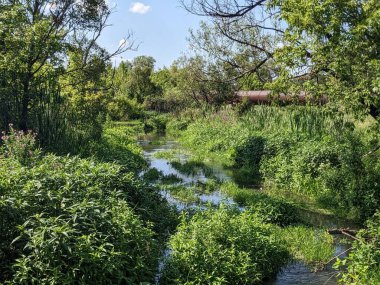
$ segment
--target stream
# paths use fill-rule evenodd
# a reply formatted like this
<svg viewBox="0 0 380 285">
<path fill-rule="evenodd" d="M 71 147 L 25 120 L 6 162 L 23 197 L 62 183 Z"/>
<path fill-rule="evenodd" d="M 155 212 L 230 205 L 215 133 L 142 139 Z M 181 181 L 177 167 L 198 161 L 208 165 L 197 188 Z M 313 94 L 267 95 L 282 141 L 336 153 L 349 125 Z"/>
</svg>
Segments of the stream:
<svg viewBox="0 0 380 285">
<path fill-rule="evenodd" d="M 177 183 L 189 188 L 195 183 L 206 183 L 210 176 L 210 170 L 213 177 L 221 181 L 233 181 L 233 171 L 226 169 L 215 163 L 207 164 L 207 174 L 200 169 L 194 173 L 187 174 L 175 168 L 167 158 L 156 157 L 158 153 L 172 151 L 176 154 L 176 158 L 181 162 L 187 162 L 188 156 L 180 152 L 174 152 L 179 148 L 179 144 L 175 141 L 169 140 L 162 136 L 152 135 L 140 137 L 138 141 L 143 149 L 145 158 L 149 161 L 151 170 L 154 168 L 166 176 L 174 175 L 182 181 Z M 276 277 L 271 280 L 267 280 L 262 284 L 267 285 L 305 285 L 309 284 L 318 285 L 338 285 L 337 272 L 331 266 L 327 266 L 324 270 L 316 272 L 312 272 L 307 266 L 300 262 L 295 262 L 283 267 Z M 176 206 L 179 211 L 197 207 L 204 204 L 209 203 L 216 205 L 220 204 L 221 202 L 229 204 L 235 204 L 233 200 L 217 190 L 210 193 L 202 193 L 198 194 L 198 201 L 191 203 L 182 202 L 175 198 L 167 191 L 161 191 L 161 193 L 171 204 Z M 311 224 L 327 228 L 342 227 L 347 226 L 344 221 L 328 216 L 307 212 L 303 214 Z M 335 246 L 335 255 L 340 255 L 341 258 L 345 256 L 345 252 L 350 247 L 346 243 L 342 243 L 339 235 L 334 236 Z"/>
</svg>

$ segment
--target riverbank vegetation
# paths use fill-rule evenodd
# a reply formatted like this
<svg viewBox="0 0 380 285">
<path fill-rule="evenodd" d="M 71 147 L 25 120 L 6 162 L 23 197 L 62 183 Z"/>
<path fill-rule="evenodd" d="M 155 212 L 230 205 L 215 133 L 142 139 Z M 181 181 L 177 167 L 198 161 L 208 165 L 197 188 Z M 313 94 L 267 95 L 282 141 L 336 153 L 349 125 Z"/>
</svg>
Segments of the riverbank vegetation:
<svg viewBox="0 0 380 285">
<path fill-rule="evenodd" d="M 4 143 L 1 154 L 0 170 L 1 207 L 1 281 L 8 281 L 12 284 L 31 282 L 42 284 L 72 284 L 80 281 L 86 284 L 96 282 L 103 284 L 151 282 L 154 278 L 160 255 L 163 249 L 160 243 L 176 225 L 176 213 L 161 196 L 157 190 L 147 185 L 136 176 L 136 163 L 123 164 L 99 162 L 98 158 L 61 157 L 51 154 L 43 154 L 41 150 L 35 147 L 34 135 L 12 130 L 10 134 L 3 139 Z M 137 156 L 124 147 L 124 153 L 129 155 L 130 160 Z M 126 145 L 129 141 L 119 141 L 115 150 L 120 152 L 119 145 Z M 123 129 L 117 128 L 113 132 L 122 133 Z M 121 139 L 114 135 L 113 140 Z M 115 157 L 115 161 L 119 161 L 119 157 Z"/>
<path fill-rule="evenodd" d="M 322 271 L 334 264 L 342 284 L 380 284 L 380 221 L 380 139 L 379 135 L 380 7 L 377 1 L 318 1 L 270 0 L 266 1 L 182 0 L 181 4 L 188 12 L 209 18 L 190 34 L 191 52 L 173 62 L 171 66 L 156 70 L 154 58 L 142 55 L 113 67 L 110 59 L 136 47 L 128 34 L 115 51 L 108 51 L 97 44 L 112 11 L 107 0 L 77 1 L 50 0 L 16 1 L 0 0 L 0 209 L 0 284 L 261 284 L 294 262 L 307 266 L 312 271 Z M 361 229 L 351 240 L 347 254 L 334 257 L 337 241 L 327 231 L 327 226 L 353 225 Z M 236 91 L 265 89 L 268 96 L 259 100 Z M 165 143 L 168 138 L 176 142 L 149 157 L 148 150 Z M 342 223 L 314 223 L 308 215 L 338 220 Z M 150 162 L 159 159 L 165 166 L 157 170 Z M 159 140 L 141 139 L 149 133 Z M 223 170 L 221 176 L 214 164 Z"/>
<path fill-rule="evenodd" d="M 243 114 L 231 109 L 226 109 L 216 113 L 211 113 L 189 125 L 186 131 L 182 132 L 180 139 L 183 144 L 191 149 L 200 157 L 223 162 L 226 166 L 239 169 L 235 178 L 237 182 L 248 183 L 252 186 L 267 188 L 271 192 L 281 196 L 291 194 L 295 200 L 314 204 L 318 207 L 334 210 L 336 214 L 361 220 L 369 219 L 379 207 L 380 198 L 377 183 L 380 177 L 377 171 L 377 154 L 369 154 L 377 142 L 377 135 L 369 132 L 348 115 L 337 115 L 324 108 L 312 107 L 262 107 L 256 106 Z M 376 125 L 375 121 L 366 123 Z M 253 178 L 248 182 L 246 176 Z"/>
<path fill-rule="evenodd" d="M 207 210 L 196 213 L 190 220 L 184 217 L 175 234 L 169 242 L 171 253 L 166 263 L 162 279 L 164 284 L 239 284 L 243 283 L 256 284 L 261 282 L 264 278 L 269 277 L 276 273 L 288 261 L 288 252 L 274 232 L 273 226 L 267 223 L 258 215 L 247 211 L 240 213 L 222 206 L 216 210 Z"/>
</svg>

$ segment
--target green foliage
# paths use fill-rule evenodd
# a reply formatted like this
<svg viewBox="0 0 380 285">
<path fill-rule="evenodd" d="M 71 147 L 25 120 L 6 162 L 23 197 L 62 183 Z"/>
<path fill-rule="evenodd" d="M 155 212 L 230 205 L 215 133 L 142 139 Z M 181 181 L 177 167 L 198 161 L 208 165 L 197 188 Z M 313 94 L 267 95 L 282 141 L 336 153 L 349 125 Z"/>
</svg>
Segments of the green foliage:
<svg viewBox="0 0 380 285">
<path fill-rule="evenodd" d="M 139 282 L 152 280 L 155 272 L 157 253 L 157 246 L 153 238 L 154 234 L 150 229 L 146 228 L 140 220 L 133 212 L 126 202 L 115 196 L 102 201 L 85 200 L 71 205 L 70 200 L 66 200 L 67 208 L 61 215 L 46 217 L 42 214 L 31 217 L 20 227 L 22 234 L 21 238 L 27 240 L 23 253 L 16 261 L 14 265 L 15 274 L 11 284 L 37 283 L 43 284 L 135 284 Z"/>
<path fill-rule="evenodd" d="M 1 1 L 0 8 L 0 107 L 0 129 L 8 131 L 8 124 L 13 123 L 16 129 L 20 129 L 24 131 L 31 129 L 38 134 L 41 145 L 55 151 L 63 152 L 78 151 L 78 143 L 100 137 L 101 131 L 101 124 L 103 120 L 101 114 L 104 110 L 103 104 L 107 95 L 104 75 L 109 58 L 108 54 L 95 43 L 104 26 L 110 11 L 104 0 L 74 2 L 76 1 L 54 1 L 54 5 L 48 1 Z"/>
<path fill-rule="evenodd" d="M 323 95 L 329 97 L 331 101 L 337 102 L 347 108 L 354 109 L 357 116 L 370 114 L 377 119 L 379 112 L 379 85 L 378 74 L 380 66 L 379 49 L 380 22 L 378 16 L 380 9 L 378 1 L 370 0 L 360 1 L 342 0 L 315 1 L 309 0 L 300 2 L 296 0 L 275 0 L 268 3 L 274 10 L 279 11 L 279 19 L 285 22 L 284 45 L 276 50 L 275 57 L 281 68 L 280 76 L 277 80 L 279 84 L 285 83 L 286 89 L 290 88 L 307 91 L 317 97 Z M 294 73 L 307 66 L 308 76 L 300 80 L 294 78 Z"/>
<path fill-rule="evenodd" d="M 182 183 L 183 181 L 183 179 L 174 174 L 170 174 L 168 175 L 163 175 L 160 180 L 160 184 L 161 183 L 165 185 L 166 184 L 175 184 Z"/>
<path fill-rule="evenodd" d="M 188 187 L 181 185 L 167 185 L 162 187 L 163 190 L 169 192 L 172 197 L 181 202 L 188 204 L 196 203 L 200 202 L 200 198 L 197 194 L 196 189 L 192 187 Z"/>
<path fill-rule="evenodd" d="M 173 63 L 172 70 L 177 83 L 176 88 L 180 93 L 176 96 L 186 103 L 185 107 L 191 107 L 196 106 L 197 108 L 205 106 L 207 108 L 214 106 L 219 107 L 233 97 L 233 87 L 229 82 L 225 82 L 228 77 L 228 70 L 225 70 L 223 64 L 211 62 L 200 56 L 196 56 L 190 58 L 182 57 Z"/>
<path fill-rule="evenodd" d="M 171 252 L 166 262 L 162 279 L 162 284 L 259 284 L 265 278 L 273 275 L 288 261 L 288 255 L 286 249 L 274 235 L 272 226 L 266 223 L 257 215 L 248 211 L 240 213 L 223 205 L 217 210 L 209 209 L 195 214 L 190 220 L 184 217 L 175 235 L 171 237 L 170 242 Z"/>
<path fill-rule="evenodd" d="M 144 120 L 144 130 L 147 132 L 155 131 L 158 133 L 165 133 L 166 129 L 166 125 L 168 121 L 168 117 L 167 116 L 163 114 L 158 114 L 149 112 L 146 112 L 146 116 Z"/>
<path fill-rule="evenodd" d="M 98 160 L 108 162 L 115 162 L 126 167 L 129 171 L 138 172 L 147 167 L 147 163 L 142 156 L 142 150 L 136 143 L 136 138 L 137 132 L 142 130 L 142 125 L 140 124 L 132 126 L 128 123 L 109 123 L 105 125 L 101 140 L 93 141 L 81 151 L 82 156 L 92 156 Z"/>
<path fill-rule="evenodd" d="M 35 160 L 29 167 L 22 166 L 17 160 L 9 158 L 0 160 L 0 187 L 2 199 L 0 205 L 0 230 L 1 236 L 0 253 L 2 262 L 0 270 L 2 278 L 18 285 L 26 280 L 38 280 L 44 284 L 72 284 L 80 280 L 85 284 L 97 284 L 133 283 L 152 280 L 155 274 L 159 251 L 159 246 L 155 240 L 166 236 L 176 223 L 176 214 L 155 188 L 149 187 L 140 181 L 125 167 L 110 163 L 99 163 L 94 160 L 48 155 Z"/>
<path fill-rule="evenodd" d="M 379 159 L 377 154 L 366 155 L 374 146 L 378 140 L 348 119 L 347 116 L 337 115 L 333 116 L 327 109 L 316 107 L 276 107 L 256 106 L 241 115 L 237 112 L 228 108 L 215 113 L 208 113 L 205 118 L 199 118 L 183 131 L 180 139 L 181 143 L 190 148 L 201 158 L 217 160 L 228 166 L 239 169 L 235 173 L 234 178 L 236 182 L 251 186 L 263 186 L 283 196 L 286 191 L 305 198 L 310 202 L 332 210 L 337 213 L 341 212 L 351 217 L 363 220 L 372 215 L 379 206 L 380 200 L 379 182 L 380 177 L 378 169 Z"/>
<path fill-rule="evenodd" d="M 150 77 L 153 73 L 154 65 L 155 61 L 152 57 L 144 56 L 139 56 L 134 59 L 132 63 L 132 67 L 130 71 L 129 80 L 126 87 L 127 87 L 128 97 L 134 99 L 139 103 L 143 103 L 145 98 L 151 96 L 156 95 L 157 89 L 153 82 L 151 81 Z"/>
<path fill-rule="evenodd" d="M 292 192 L 311 197 L 315 197 L 320 205 L 334 209 L 344 209 L 344 214 L 364 220 L 373 213 L 379 204 L 379 190 L 376 183 L 380 180 L 377 170 L 377 158 L 364 159 L 364 155 L 369 146 L 364 145 L 354 133 L 346 137 L 343 133 L 340 138 L 325 136 L 318 140 L 299 140 L 285 146 L 282 141 L 280 145 L 273 144 L 268 148 L 274 150 L 271 155 L 266 155 L 261 167 L 261 172 L 264 178 L 270 185 L 280 189 L 290 189 Z M 279 152 L 274 151 L 280 147 L 284 147 Z"/>
<path fill-rule="evenodd" d="M 206 80 L 208 85 L 213 86 L 213 81 L 221 86 L 237 90 L 263 90 L 264 84 L 272 81 L 276 73 L 276 69 L 273 62 L 269 58 L 272 49 L 276 44 L 276 36 L 265 32 L 261 31 L 259 27 L 253 27 L 252 23 L 256 17 L 248 19 L 236 15 L 232 16 L 236 21 L 222 21 L 222 18 L 215 17 L 212 21 L 206 22 L 202 21 L 196 31 L 190 30 L 189 44 L 191 49 L 197 56 L 202 57 L 207 60 L 202 76 Z M 225 13 L 235 4 L 222 1 L 216 1 L 212 3 L 198 2 L 184 1 L 183 4 L 187 6 L 187 10 L 191 11 L 198 6 L 205 6 L 198 11 L 201 15 L 214 5 L 216 6 L 214 12 L 224 6 Z M 216 97 L 219 95 L 210 92 L 210 97 Z M 246 4 L 248 8 L 251 2 L 249 1 Z M 217 69 L 218 75 L 214 73 Z M 232 98 L 224 98 L 228 100 Z"/>
<path fill-rule="evenodd" d="M 154 183 L 158 181 L 163 175 L 162 171 L 160 171 L 155 168 L 149 168 L 148 170 L 143 173 L 143 179 L 149 183 Z"/>
<path fill-rule="evenodd" d="M 333 237 L 323 229 L 318 229 L 308 228 L 304 226 L 291 226 L 279 230 L 279 235 L 281 235 L 289 250 L 295 260 L 301 261 L 312 267 L 315 271 L 323 269 L 326 264 L 333 258 L 335 251 L 335 247 L 333 243 Z"/>
<path fill-rule="evenodd" d="M 224 193 L 231 197 L 238 205 L 250 208 L 253 211 L 263 216 L 267 222 L 276 224 L 282 226 L 286 226 L 300 222 L 299 213 L 294 205 L 288 202 L 284 201 L 279 198 L 271 197 L 257 190 L 242 188 L 231 182 L 227 182 L 222 184 L 220 189 L 222 193 Z"/>
<path fill-rule="evenodd" d="M 206 177 L 211 177 L 213 174 L 213 170 L 202 162 L 194 160 L 189 160 L 183 163 L 176 160 L 172 160 L 174 161 L 170 161 L 170 165 L 175 169 L 182 174 L 190 176 L 194 176 L 199 174 L 203 174 Z"/>
<path fill-rule="evenodd" d="M 340 282 L 344 284 L 362 285 L 367 284 L 380 284 L 380 215 L 378 211 L 372 218 L 367 221 L 367 229 L 361 230 L 357 236 L 358 240 L 354 241 L 352 246 L 352 250 L 346 259 L 340 259 L 336 262 L 335 266 L 343 271 L 340 275 L 341 277 Z"/>
</svg>

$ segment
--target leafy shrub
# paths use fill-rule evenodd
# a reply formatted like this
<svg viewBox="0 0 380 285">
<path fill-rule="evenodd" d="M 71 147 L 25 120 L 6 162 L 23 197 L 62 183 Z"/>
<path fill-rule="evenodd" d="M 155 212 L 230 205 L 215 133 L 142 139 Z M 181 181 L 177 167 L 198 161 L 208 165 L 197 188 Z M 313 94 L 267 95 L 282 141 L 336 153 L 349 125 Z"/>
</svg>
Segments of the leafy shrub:
<svg viewBox="0 0 380 285">
<path fill-rule="evenodd" d="M 345 284 L 359 285 L 376 284 L 380 284 L 380 212 L 377 212 L 367 223 L 367 229 L 361 230 L 357 236 L 358 240 L 353 243 L 352 250 L 347 258 L 343 260 L 338 260 L 335 266 L 343 270 L 340 281 Z"/>
<path fill-rule="evenodd" d="M 184 203 L 190 204 L 193 203 L 197 203 L 201 200 L 200 199 L 196 192 L 194 188 L 188 187 L 181 185 L 169 185 L 161 187 L 163 190 L 170 193 L 171 196 L 175 198 L 175 199 Z"/>
<path fill-rule="evenodd" d="M 148 170 L 143 173 L 143 179 L 148 182 L 150 183 L 154 183 L 158 181 L 163 175 L 163 172 L 158 170 L 155 168 L 149 168 Z"/>
<path fill-rule="evenodd" d="M 236 148 L 235 161 L 235 166 L 240 167 L 247 165 L 254 167 L 257 169 L 260 167 L 260 163 L 263 155 L 264 154 L 265 140 L 263 137 L 258 136 L 254 136 L 248 138 L 244 143 Z"/>
<path fill-rule="evenodd" d="M 192 149 L 197 156 L 205 160 L 210 159 L 218 160 L 225 165 L 238 169 L 234 173 L 234 181 L 240 185 L 245 185 L 258 187 L 262 185 L 283 196 L 290 192 L 296 201 L 302 199 L 319 207 L 327 208 L 338 214 L 363 221 L 372 215 L 380 205 L 380 157 L 376 152 L 366 156 L 377 144 L 368 139 L 369 135 L 339 114 L 331 114 L 325 108 L 293 107 L 278 108 L 274 107 L 256 106 L 242 115 L 230 110 L 226 109 L 219 112 L 206 114 L 206 118 L 200 118 L 193 123 L 184 131 L 180 140 L 183 145 Z"/>
<path fill-rule="evenodd" d="M 126 168 L 112 163 L 100 163 L 93 160 L 74 157 L 59 157 L 48 154 L 27 168 L 13 159 L 1 159 L 0 164 L 0 191 L 2 198 L 0 204 L 0 254 L 2 258 L 0 272 L 3 279 L 11 280 L 14 275 L 14 282 L 18 284 L 24 280 L 44 280 L 42 284 L 77 284 L 73 280 L 83 280 L 83 284 L 93 284 L 94 279 L 99 284 L 132 283 L 152 280 L 157 264 L 158 244 L 153 240 L 165 237 L 176 224 L 176 213 L 168 205 L 156 189 L 148 186 L 136 179 L 134 173 L 126 172 Z M 18 240 L 12 243 L 19 236 Z"/>
<path fill-rule="evenodd" d="M 164 133 L 166 130 L 166 125 L 168 121 L 168 120 L 167 116 L 163 115 L 151 114 L 149 114 L 148 119 L 145 120 L 144 124 L 144 128 L 147 132 L 147 130 L 151 131 L 154 130 L 158 132 L 159 133 Z"/>
<path fill-rule="evenodd" d="M 136 173 L 147 167 L 147 163 L 142 156 L 142 150 L 136 143 L 136 130 L 126 124 L 109 124 L 105 126 L 102 138 L 98 141 L 94 141 L 89 147 L 82 151 L 82 156 L 89 157 L 93 157 L 100 161 L 109 162 L 115 162 L 124 166 L 128 171 L 132 171 Z M 134 127 L 138 127 L 138 125 Z"/>
<path fill-rule="evenodd" d="M 162 279 L 162 284 L 258 284 L 266 277 L 275 274 L 288 259 L 287 251 L 276 238 L 273 234 L 273 229 L 271 225 L 267 224 L 257 215 L 248 211 L 241 213 L 222 205 L 216 210 L 210 209 L 197 213 L 189 220 L 184 217 L 175 235 L 171 237 L 170 242 L 171 253 L 166 262 Z"/>
<path fill-rule="evenodd" d="M 59 216 L 46 218 L 42 215 L 37 215 L 29 219 L 22 227 L 22 239 L 27 240 L 22 256 L 14 263 L 15 273 L 12 284 L 132 284 L 152 280 L 154 276 L 157 257 L 157 247 L 153 238 L 154 234 L 150 229 L 146 228 L 125 202 L 114 197 L 105 202 L 97 201 L 83 201 L 68 207 L 67 212 Z"/>
<path fill-rule="evenodd" d="M 349 209 L 348 215 L 363 221 L 374 213 L 380 202 L 380 193 L 379 184 L 380 180 L 379 161 L 377 157 L 363 158 L 366 146 L 352 133 L 349 137 L 343 135 L 339 138 L 324 136 L 317 140 L 310 140 L 302 139 L 296 140 L 284 147 L 283 151 L 268 151 L 271 147 L 267 146 L 268 152 L 264 156 L 260 170 L 266 182 L 270 185 L 280 190 L 284 189 L 313 198 L 322 206 L 339 211 L 343 211 L 346 216 Z M 268 144 L 273 144 L 271 139 L 268 139 Z"/>
</svg>

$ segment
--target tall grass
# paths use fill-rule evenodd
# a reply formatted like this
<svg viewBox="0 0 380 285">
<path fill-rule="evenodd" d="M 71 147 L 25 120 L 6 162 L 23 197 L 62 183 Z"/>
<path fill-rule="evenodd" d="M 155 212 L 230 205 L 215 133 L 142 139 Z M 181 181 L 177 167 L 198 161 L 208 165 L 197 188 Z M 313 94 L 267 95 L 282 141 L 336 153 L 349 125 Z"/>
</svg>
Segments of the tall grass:
<svg viewBox="0 0 380 285">
<path fill-rule="evenodd" d="M 330 110 L 324 107 L 308 106 L 292 106 L 282 107 L 260 106 L 255 106 L 239 118 L 251 131 L 261 131 L 261 130 L 299 134 L 305 135 L 311 138 L 318 137 L 331 132 L 335 133 L 340 131 L 344 126 L 350 124 L 349 119 L 341 113 L 334 113 Z"/>
<path fill-rule="evenodd" d="M 326 230 L 311 228 L 303 226 L 293 226 L 281 229 L 280 229 L 278 234 L 282 236 L 287 247 L 295 260 L 303 262 L 309 266 L 315 271 L 323 269 L 326 264 L 333 258 L 335 251 L 335 247 L 332 236 L 328 234 Z"/>
<path fill-rule="evenodd" d="M 363 220 L 372 215 L 380 205 L 379 173 L 380 157 L 377 153 L 366 155 L 379 141 L 376 136 L 362 129 L 350 115 L 332 111 L 326 107 L 300 106 L 277 107 L 265 106 L 256 106 L 242 114 L 231 108 L 227 107 L 215 113 L 209 113 L 190 124 L 181 134 L 180 140 L 183 145 L 191 149 L 200 158 L 206 160 L 218 160 L 226 166 L 236 168 L 235 181 L 242 185 L 244 181 L 249 181 L 251 186 L 270 187 L 281 193 L 285 191 L 308 198 L 318 208 L 327 208 L 337 213 L 345 213 L 351 217 Z"/>
</svg>

